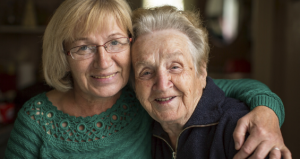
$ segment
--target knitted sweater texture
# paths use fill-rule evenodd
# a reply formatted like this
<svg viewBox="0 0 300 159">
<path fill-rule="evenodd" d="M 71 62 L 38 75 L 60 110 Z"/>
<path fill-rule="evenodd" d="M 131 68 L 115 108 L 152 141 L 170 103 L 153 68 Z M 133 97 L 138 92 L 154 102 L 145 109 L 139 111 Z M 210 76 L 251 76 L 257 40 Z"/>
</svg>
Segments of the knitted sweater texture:
<svg viewBox="0 0 300 159">
<path fill-rule="evenodd" d="M 28 101 L 19 112 L 18 117 L 15 123 L 6 151 L 5 158 L 9 159 L 18 158 L 24 158 L 28 159 L 39 158 L 50 158 L 71 159 L 76 158 L 85 159 L 93 159 L 104 158 L 102 159 L 123 158 L 125 159 L 132 158 L 142 159 L 151 158 L 151 137 L 150 124 L 152 120 L 147 113 L 141 106 L 135 97 L 135 94 L 128 87 L 122 90 L 122 95 L 114 106 L 101 114 L 83 118 L 79 117 L 70 116 L 56 109 L 48 99 L 45 93 L 40 94 Z"/>
<path fill-rule="evenodd" d="M 276 114 L 279 120 L 279 123 L 281 127 L 284 121 L 285 115 L 285 113 L 284 106 L 280 98 L 274 93 L 264 84 L 256 80 L 250 79 L 227 80 L 225 79 L 215 79 L 214 81 L 216 85 L 224 91 L 226 96 L 229 97 L 237 99 L 244 102 L 245 103 L 249 106 L 251 110 L 258 106 L 262 106 L 260 105 L 266 106 L 273 110 Z"/>
<path fill-rule="evenodd" d="M 80 158 L 130 158 L 132 159 L 137 158 L 144 159 L 151 158 L 151 124 L 152 120 L 137 100 L 133 91 L 127 86 L 122 90 L 122 94 L 114 106 L 101 114 L 83 118 L 71 116 L 60 111 L 48 100 L 45 93 L 40 94 L 26 102 L 19 112 L 10 137 L 5 154 L 5 159 L 23 158 L 27 159 L 36 158 L 59 158 L 63 159 Z M 279 97 L 275 94 L 271 92 L 267 86 L 258 81 L 249 79 L 241 80 L 214 80 L 215 83 L 225 92 L 226 96 L 238 99 L 246 103 L 252 109 L 260 105 L 264 105 L 269 107 L 274 110 L 278 117 L 281 125 L 283 123 L 284 117 L 284 110 L 283 105 Z"/>
</svg>

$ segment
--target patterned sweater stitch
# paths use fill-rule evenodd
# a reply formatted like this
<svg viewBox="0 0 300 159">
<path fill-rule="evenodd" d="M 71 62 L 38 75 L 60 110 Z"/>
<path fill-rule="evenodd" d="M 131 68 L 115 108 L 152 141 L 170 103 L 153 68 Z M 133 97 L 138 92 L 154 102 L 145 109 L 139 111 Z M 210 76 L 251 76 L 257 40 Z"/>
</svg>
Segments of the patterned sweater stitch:
<svg viewBox="0 0 300 159">
<path fill-rule="evenodd" d="M 88 158 L 151 158 L 151 139 L 150 124 L 152 120 L 147 113 L 141 106 L 137 100 L 132 90 L 126 88 L 122 90 L 122 94 L 120 98 L 114 106 L 101 114 L 83 118 L 79 117 L 70 116 L 56 109 L 47 98 L 45 93 L 40 94 L 27 101 L 19 113 L 9 140 L 6 152 L 5 157 L 10 159 L 15 158 Z"/>
</svg>

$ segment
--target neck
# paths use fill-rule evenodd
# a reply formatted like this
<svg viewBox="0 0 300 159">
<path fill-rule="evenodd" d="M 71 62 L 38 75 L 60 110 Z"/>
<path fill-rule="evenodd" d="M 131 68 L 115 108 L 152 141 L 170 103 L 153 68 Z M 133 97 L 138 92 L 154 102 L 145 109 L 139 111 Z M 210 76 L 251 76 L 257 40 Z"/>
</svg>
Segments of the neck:
<svg viewBox="0 0 300 159">
<path fill-rule="evenodd" d="M 171 140 L 171 145 L 174 150 L 177 148 L 177 144 L 176 146 L 177 140 L 178 138 L 183 129 L 183 127 L 186 122 L 181 122 L 177 123 L 161 123 L 161 125 L 165 132 L 167 132 L 169 136 L 170 142 Z"/>
</svg>

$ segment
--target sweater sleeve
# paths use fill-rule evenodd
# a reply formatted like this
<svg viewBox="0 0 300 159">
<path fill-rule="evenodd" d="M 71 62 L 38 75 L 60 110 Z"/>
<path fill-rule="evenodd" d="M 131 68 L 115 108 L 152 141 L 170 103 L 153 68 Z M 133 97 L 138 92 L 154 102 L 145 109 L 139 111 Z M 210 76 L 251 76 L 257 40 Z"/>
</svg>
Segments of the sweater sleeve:
<svg viewBox="0 0 300 159">
<path fill-rule="evenodd" d="M 14 124 L 14 127 L 10 135 L 10 136 L 5 153 L 5 159 L 17 159 L 22 158 L 26 159 L 31 158 L 39 158 L 39 153 L 42 142 L 41 133 L 37 130 L 40 129 L 36 127 L 35 120 L 33 120 L 24 112 L 21 109 L 16 120 Z"/>
<path fill-rule="evenodd" d="M 282 126 L 285 117 L 284 106 L 280 98 L 274 93 L 264 84 L 256 80 L 250 79 L 229 80 L 227 79 L 214 79 L 215 84 L 222 89 L 225 93 L 227 97 L 235 98 L 244 102 L 249 106 L 251 110 L 258 106 L 262 106 L 260 105 L 266 106 L 273 110 L 276 114 L 279 120 L 280 126 Z"/>
</svg>

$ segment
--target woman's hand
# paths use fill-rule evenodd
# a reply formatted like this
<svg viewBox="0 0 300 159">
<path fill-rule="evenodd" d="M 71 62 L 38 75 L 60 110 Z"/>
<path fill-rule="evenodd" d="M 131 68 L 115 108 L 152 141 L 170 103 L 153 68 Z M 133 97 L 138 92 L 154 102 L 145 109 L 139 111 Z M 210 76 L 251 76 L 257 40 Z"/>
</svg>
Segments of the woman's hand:
<svg viewBox="0 0 300 159">
<path fill-rule="evenodd" d="M 233 136 L 235 143 L 235 148 L 240 151 L 234 156 L 234 159 L 244 159 L 251 155 L 249 159 L 264 158 L 270 153 L 270 158 L 280 159 L 282 155 L 284 159 L 291 159 L 291 153 L 284 143 L 279 124 L 278 118 L 274 112 L 274 111 L 265 106 L 258 106 L 238 121 L 237 125 L 233 134 Z M 248 130 L 250 134 L 245 142 L 245 135 Z"/>
</svg>

